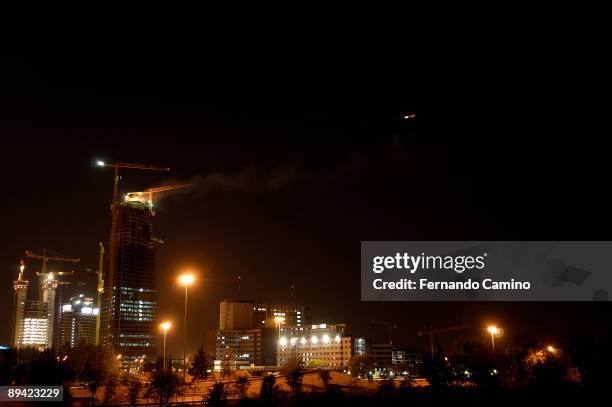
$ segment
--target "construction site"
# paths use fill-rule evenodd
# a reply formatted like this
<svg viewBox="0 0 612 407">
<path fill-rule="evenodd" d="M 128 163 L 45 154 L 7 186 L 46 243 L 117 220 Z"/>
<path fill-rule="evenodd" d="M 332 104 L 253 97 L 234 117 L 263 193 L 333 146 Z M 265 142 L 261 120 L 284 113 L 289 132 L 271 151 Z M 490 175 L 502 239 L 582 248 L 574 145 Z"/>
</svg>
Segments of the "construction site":
<svg viewBox="0 0 612 407">
<path fill-rule="evenodd" d="M 13 283 L 14 293 L 11 337 L 12 345 L 18 349 L 22 348 L 51 349 L 55 352 L 67 347 L 73 347 L 77 344 L 109 344 L 120 357 L 123 364 L 141 363 L 154 360 L 157 355 L 156 346 L 157 320 L 157 293 L 155 247 L 164 242 L 153 235 L 154 202 L 158 194 L 165 192 L 188 187 L 188 185 L 172 185 L 119 194 L 120 169 L 133 169 L 169 172 L 170 168 L 124 163 L 106 164 L 98 160 L 98 167 L 114 167 L 114 177 L 111 210 L 111 226 L 108 244 L 98 243 L 98 264 L 95 270 L 85 267 L 79 270 L 62 271 L 56 272 L 50 269 L 48 263 L 79 263 L 81 259 L 66 256 L 47 249 L 40 252 L 26 251 L 27 269 L 34 268 L 38 283 L 36 299 L 29 299 L 28 293 L 30 282 L 26 275 L 26 260 L 21 260 L 17 279 Z M 64 295 L 64 287 L 74 283 L 74 274 L 93 273 L 97 278 L 95 297 L 91 295 L 78 294 L 69 298 Z M 86 285 L 80 282 L 76 285 Z"/>
</svg>

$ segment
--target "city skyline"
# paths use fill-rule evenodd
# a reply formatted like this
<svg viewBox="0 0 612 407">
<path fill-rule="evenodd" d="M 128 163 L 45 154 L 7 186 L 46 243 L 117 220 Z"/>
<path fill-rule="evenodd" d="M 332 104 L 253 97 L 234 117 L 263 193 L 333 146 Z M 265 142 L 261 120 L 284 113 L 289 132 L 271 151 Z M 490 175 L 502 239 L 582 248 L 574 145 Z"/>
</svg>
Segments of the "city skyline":
<svg viewBox="0 0 612 407">
<path fill-rule="evenodd" d="M 359 296 L 359 244 L 360 240 L 487 239 L 534 239 L 555 236 L 596 239 L 606 237 L 600 220 L 605 200 L 591 197 L 601 187 L 591 175 L 604 173 L 602 153 L 556 139 L 555 152 L 561 157 L 590 157 L 580 165 L 560 166 L 551 175 L 541 157 L 549 157 L 550 143 L 536 143 L 514 134 L 530 126 L 517 114 L 510 123 L 494 108 L 472 111 L 457 103 L 419 111 L 421 93 L 409 75 L 362 76 L 358 71 L 327 72 L 317 70 L 286 87 L 291 72 L 259 69 L 235 75 L 237 67 L 227 60 L 216 66 L 196 61 L 175 65 L 169 62 L 153 68 L 141 60 L 130 60 L 128 73 L 101 63 L 96 56 L 66 57 L 61 69 L 41 56 L 21 56 L 2 68 L 12 79 L 2 100 L 7 120 L 2 122 L 3 133 L 10 136 L 2 166 L 7 176 L 0 217 L 9 232 L 1 237 L 0 276 L 5 291 L 0 300 L 2 309 L 10 307 L 13 286 L 24 251 L 46 248 L 82 259 L 77 267 L 56 263 L 55 271 L 76 269 L 75 280 L 87 282 L 87 295 L 95 293 L 96 276 L 84 268 L 97 269 L 99 242 L 108 242 L 113 175 L 95 165 L 97 160 L 140 163 L 173 168 L 169 174 L 125 172 L 121 193 L 162 185 L 190 183 L 193 189 L 173 192 L 159 202 L 155 231 L 165 243 L 157 249 L 160 320 L 173 320 L 177 330 L 168 333 L 168 344 L 175 355 L 181 351 L 180 329 L 184 293 L 175 278 L 184 269 L 198 270 L 198 281 L 190 290 L 190 313 L 189 353 L 203 343 L 214 343 L 218 301 L 223 298 L 249 298 L 279 303 L 293 301 L 310 306 L 314 321 L 343 321 L 359 336 L 370 332 L 384 339 L 387 330 L 370 324 L 369 320 L 396 321 L 398 342 L 425 348 L 428 342 L 416 332 L 433 326 L 498 323 L 512 328 L 515 338 L 570 336 L 575 333 L 601 334 L 608 328 L 601 322 L 608 311 L 607 304 L 487 304 L 401 303 L 395 304 L 361 303 Z M 477 331 L 440 338 L 448 348 L 465 339 L 486 339 Z M 35 265 L 28 262 L 26 273 L 33 292 Z M 545 188 L 537 176 L 538 170 L 548 173 Z M 9 342 L 10 329 L 2 330 L 2 343 Z M 236 278 L 242 279 L 239 295 Z"/>
</svg>

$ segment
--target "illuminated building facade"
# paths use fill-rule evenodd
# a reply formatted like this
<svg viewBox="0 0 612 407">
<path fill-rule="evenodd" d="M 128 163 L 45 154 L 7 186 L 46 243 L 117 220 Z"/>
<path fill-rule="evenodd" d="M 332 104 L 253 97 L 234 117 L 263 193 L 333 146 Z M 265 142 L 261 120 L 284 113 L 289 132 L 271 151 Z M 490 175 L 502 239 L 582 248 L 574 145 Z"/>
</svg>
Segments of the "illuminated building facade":
<svg viewBox="0 0 612 407">
<path fill-rule="evenodd" d="M 258 328 L 256 329 L 224 330 L 217 330 L 216 337 L 216 346 L 215 369 L 220 369 L 221 361 L 225 358 L 230 357 L 236 362 L 236 369 L 246 368 L 253 366 L 272 366 L 275 362 L 275 333 L 273 329 L 265 328 Z"/>
<path fill-rule="evenodd" d="M 95 308 L 93 298 L 81 294 L 70 299 L 70 302 L 62 305 L 61 343 L 63 347 L 71 348 L 79 344 L 95 345 L 96 323 L 96 318 L 100 309 Z"/>
<path fill-rule="evenodd" d="M 48 347 L 48 309 L 46 303 L 37 301 L 27 301 L 24 311 L 23 325 L 19 342 L 21 347 L 31 347 L 39 350 L 43 350 Z"/>
<path fill-rule="evenodd" d="M 352 355 L 352 339 L 347 334 L 345 324 L 318 324 L 305 327 L 281 329 L 281 335 L 278 341 L 278 364 L 281 366 L 287 361 L 289 357 L 296 356 L 302 360 L 306 366 L 336 369 L 346 367 Z"/>
<path fill-rule="evenodd" d="M 13 310 L 11 332 L 11 338 L 12 346 L 17 347 L 21 347 L 21 342 L 26 305 L 29 282 L 23 278 L 24 264 L 22 259 L 18 279 L 13 281 L 14 295 L 12 312 Z"/>
<path fill-rule="evenodd" d="M 152 232 L 153 209 L 147 202 L 126 199 L 126 201 L 113 206 L 113 223 L 111 229 L 109 266 L 104 283 L 104 295 L 102 321 L 103 335 L 105 342 L 113 345 L 115 352 L 122 355 L 122 362 L 127 365 L 144 358 L 152 360 L 156 357 L 157 307 L 156 268 L 154 243 Z"/>
<path fill-rule="evenodd" d="M 48 311 L 47 316 L 47 347 L 53 348 L 54 344 L 55 333 L 54 331 L 56 320 L 56 292 L 58 285 L 53 273 L 47 273 L 44 279 L 40 284 L 42 302 L 45 303 Z"/>
<path fill-rule="evenodd" d="M 262 302 L 254 303 L 253 319 L 255 328 L 264 326 L 271 327 L 275 325 L 274 318 L 279 317 L 283 318 L 282 326 L 291 327 L 306 327 L 311 325 L 309 308 L 303 305 L 293 304 L 278 304 Z"/>
</svg>

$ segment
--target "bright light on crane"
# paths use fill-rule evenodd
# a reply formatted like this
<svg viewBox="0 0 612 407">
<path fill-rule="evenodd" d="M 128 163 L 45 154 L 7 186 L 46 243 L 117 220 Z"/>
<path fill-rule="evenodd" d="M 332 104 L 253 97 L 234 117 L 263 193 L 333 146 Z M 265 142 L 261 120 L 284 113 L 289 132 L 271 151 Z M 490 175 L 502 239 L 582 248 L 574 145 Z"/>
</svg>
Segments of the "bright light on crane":
<svg viewBox="0 0 612 407">
<path fill-rule="evenodd" d="M 101 160 L 97 160 L 96 163 L 98 166 L 103 167 L 105 166 L 105 162 Z"/>
</svg>

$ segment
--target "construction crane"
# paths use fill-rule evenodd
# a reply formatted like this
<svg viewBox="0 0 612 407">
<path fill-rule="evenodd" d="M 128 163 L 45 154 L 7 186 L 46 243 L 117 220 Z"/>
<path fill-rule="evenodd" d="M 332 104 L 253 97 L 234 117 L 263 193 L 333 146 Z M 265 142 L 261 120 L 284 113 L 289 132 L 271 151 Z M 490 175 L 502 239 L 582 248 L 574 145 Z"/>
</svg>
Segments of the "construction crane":
<svg viewBox="0 0 612 407">
<path fill-rule="evenodd" d="M 98 275 L 97 292 L 97 303 L 98 313 L 96 316 L 96 329 L 95 344 L 99 346 L 100 340 L 101 310 L 101 299 L 103 291 L 103 275 L 104 257 L 105 251 L 103 243 L 99 241 L 99 248 L 100 246 L 99 255 L 99 259 L 98 270 L 96 274 Z"/>
<path fill-rule="evenodd" d="M 435 329 L 430 326 L 429 330 L 423 330 L 416 332 L 420 336 L 429 335 L 429 343 L 430 351 L 432 355 L 435 353 L 434 334 L 439 333 L 468 329 L 472 327 L 472 325 L 459 325 L 461 326 L 456 326 L 439 328 Z"/>
<path fill-rule="evenodd" d="M 77 263 L 81 260 L 77 258 L 71 258 L 59 255 L 53 256 L 47 256 L 47 250 L 43 248 L 43 254 L 37 254 L 31 251 L 26 251 L 26 256 L 29 258 L 37 259 L 42 261 L 41 271 L 36 273 L 39 277 L 40 284 L 39 285 L 39 300 L 42 300 L 42 290 L 44 282 L 51 277 L 47 271 L 47 261 L 53 261 L 68 262 Z M 63 275 L 70 275 L 74 274 L 74 270 L 69 272 L 57 272 L 52 274 Z"/>
<path fill-rule="evenodd" d="M 169 191 L 189 187 L 191 184 L 180 184 L 178 185 L 172 185 L 148 189 L 143 191 L 133 192 L 128 192 L 125 197 L 125 202 L 138 202 L 147 205 L 154 215 L 153 195 L 157 193 Z"/>
<path fill-rule="evenodd" d="M 147 165 L 127 163 L 118 163 L 108 164 L 103 161 L 97 160 L 97 165 L 101 167 L 114 167 L 114 176 L 113 199 L 113 205 L 119 204 L 118 186 L 120 178 L 119 173 L 119 168 L 134 169 L 144 170 L 161 171 L 170 171 L 170 168 L 166 167 L 160 167 Z"/>
<path fill-rule="evenodd" d="M 376 325 L 378 325 L 387 326 L 388 330 L 388 334 L 389 344 L 392 345 L 392 331 L 397 328 L 397 325 L 394 323 L 381 321 L 371 320 L 370 323 Z"/>
<path fill-rule="evenodd" d="M 189 187 L 192 185 L 188 184 L 178 184 L 176 185 L 172 185 L 154 188 L 147 189 L 143 191 L 133 192 L 128 192 L 125 197 L 125 201 L 130 202 L 139 202 L 146 203 L 152 206 L 153 200 L 153 195 L 157 193 Z"/>
</svg>

